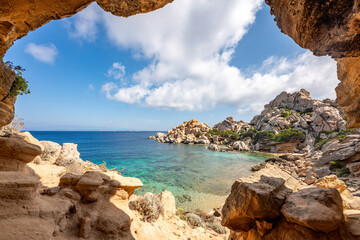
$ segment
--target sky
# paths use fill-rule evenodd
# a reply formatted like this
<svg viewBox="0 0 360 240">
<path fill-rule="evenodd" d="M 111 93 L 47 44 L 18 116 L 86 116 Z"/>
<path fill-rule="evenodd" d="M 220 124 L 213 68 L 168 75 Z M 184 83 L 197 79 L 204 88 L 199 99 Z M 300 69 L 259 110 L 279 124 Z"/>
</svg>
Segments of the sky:
<svg viewBox="0 0 360 240">
<path fill-rule="evenodd" d="M 12 62 L 25 68 L 24 77 L 28 80 L 31 94 L 20 96 L 16 103 L 16 115 L 24 119 L 27 130 L 110 131 L 148 131 L 167 130 L 187 120 L 194 119 L 213 125 L 232 115 L 237 120 L 250 121 L 253 116 L 261 112 L 264 105 L 283 91 L 293 92 L 305 87 L 316 99 L 335 98 L 334 88 L 338 85 L 335 61 L 328 57 L 316 57 L 309 51 L 301 48 L 289 37 L 281 33 L 269 12 L 269 7 L 260 0 L 176 0 L 163 8 L 150 13 L 137 15 L 126 18 L 114 16 L 104 11 L 94 3 L 73 17 L 51 22 L 16 41 L 6 54 L 4 60 Z"/>
</svg>

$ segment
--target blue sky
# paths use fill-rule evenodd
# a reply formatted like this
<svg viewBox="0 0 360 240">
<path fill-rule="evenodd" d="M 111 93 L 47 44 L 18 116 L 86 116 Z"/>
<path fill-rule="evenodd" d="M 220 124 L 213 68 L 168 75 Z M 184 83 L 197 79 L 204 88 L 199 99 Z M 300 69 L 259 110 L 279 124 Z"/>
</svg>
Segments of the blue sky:
<svg viewBox="0 0 360 240">
<path fill-rule="evenodd" d="M 125 18 L 117 17 L 105 12 L 95 4 L 90 5 L 87 9 L 70 18 L 51 22 L 15 42 L 4 58 L 26 69 L 25 76 L 29 83 L 31 94 L 19 97 L 16 104 L 16 114 L 25 120 L 26 128 L 30 130 L 166 130 L 186 121 L 194 118 L 212 125 L 232 115 L 238 120 L 250 121 L 253 116 L 260 113 L 264 104 L 284 90 L 291 92 L 303 88 L 309 90 L 314 98 L 335 98 L 334 88 L 337 84 L 336 63 L 328 57 L 319 58 L 295 44 L 292 39 L 281 33 L 273 20 L 268 7 L 259 0 L 204 0 L 195 2 L 190 0 L 175 0 L 174 2 L 154 12 Z"/>
</svg>

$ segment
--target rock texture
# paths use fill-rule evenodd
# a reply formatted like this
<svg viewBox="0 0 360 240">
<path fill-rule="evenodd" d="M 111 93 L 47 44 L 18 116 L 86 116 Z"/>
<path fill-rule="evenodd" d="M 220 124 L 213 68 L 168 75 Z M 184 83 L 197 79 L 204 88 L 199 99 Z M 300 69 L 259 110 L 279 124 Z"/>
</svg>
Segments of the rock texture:
<svg viewBox="0 0 360 240">
<path fill-rule="evenodd" d="M 158 133 L 150 138 L 164 143 L 209 144 L 226 145 L 227 149 L 222 148 L 221 150 L 258 151 L 277 153 L 308 153 L 320 149 L 325 142 L 330 142 L 330 140 L 341 139 L 339 146 L 347 149 L 345 142 L 341 140 L 351 132 L 345 130 L 346 120 L 344 113 L 337 102 L 329 99 L 322 100 L 317 100 L 310 97 L 310 93 L 303 89 L 302 90 L 292 93 L 282 92 L 273 100 L 265 106 L 263 111 L 252 119 L 250 123 L 242 121 L 235 121 L 233 117 L 229 117 L 211 128 L 205 123 L 200 123 L 196 120 L 192 120 L 184 123 L 170 130 L 166 134 Z M 354 145 L 356 141 L 355 138 L 349 142 Z M 208 149 L 214 149 L 213 146 Z"/>
<path fill-rule="evenodd" d="M 359 77 L 360 61 L 360 35 L 359 31 L 360 13 L 359 5 L 357 1 L 326 1 L 304 0 L 289 1 L 281 0 L 266 0 L 266 3 L 270 6 L 271 12 L 275 17 L 278 27 L 298 44 L 302 47 L 309 49 L 317 56 L 329 55 L 337 60 L 338 66 L 338 77 L 341 82 L 336 89 L 338 101 L 341 107 L 345 107 L 345 113 L 349 119 L 348 128 L 360 127 L 360 107 L 359 103 L 360 97 Z"/>
<path fill-rule="evenodd" d="M 197 120 L 193 119 L 194 120 L 187 121 L 172 129 L 167 132 L 166 134 L 162 133 L 158 133 L 154 136 L 148 138 L 153 139 L 163 143 L 174 143 L 178 144 L 182 143 L 189 144 L 210 144 L 209 139 L 205 135 L 212 129 L 206 123 L 202 123 Z"/>
<path fill-rule="evenodd" d="M 314 188 L 309 188 L 301 190 L 300 191 L 289 196 L 286 200 L 284 205 L 282 206 L 281 211 L 287 220 L 289 222 L 298 224 L 302 226 L 307 227 L 316 231 L 321 231 L 325 233 L 328 233 L 337 229 L 342 223 L 344 219 L 341 195 L 335 188 Z"/>
<path fill-rule="evenodd" d="M 282 215 L 280 211 L 287 195 L 289 195 L 292 191 L 284 186 L 285 181 L 280 178 L 273 178 L 262 176 L 259 182 L 253 183 L 245 182 L 241 180 L 236 181 L 232 186 L 231 193 L 227 199 L 222 209 L 222 224 L 234 231 L 248 231 L 256 226 L 256 220 L 270 222 Z"/>
<path fill-rule="evenodd" d="M 293 178 L 276 167 L 272 166 L 268 166 L 249 178 L 241 178 L 235 182 L 227 199 L 222 209 L 222 224 L 232 230 L 229 239 L 236 240 L 262 240 L 285 239 L 289 240 L 348 239 L 357 239 L 358 216 L 356 210 L 350 210 L 343 211 L 342 197 L 338 189 L 323 187 L 326 185 L 330 187 L 338 184 L 337 179 L 328 179 L 321 181 L 324 183 L 322 188 L 311 185 L 314 187 L 308 187 L 299 181 Z M 280 177 L 275 179 L 273 176 Z M 346 190 L 346 187 L 342 191 Z"/>
</svg>

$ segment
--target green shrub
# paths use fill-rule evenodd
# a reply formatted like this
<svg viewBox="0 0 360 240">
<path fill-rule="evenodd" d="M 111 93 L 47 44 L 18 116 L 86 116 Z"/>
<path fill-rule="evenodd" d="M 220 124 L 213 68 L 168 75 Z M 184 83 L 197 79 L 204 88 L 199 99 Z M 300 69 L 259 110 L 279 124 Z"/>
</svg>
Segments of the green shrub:
<svg viewBox="0 0 360 240">
<path fill-rule="evenodd" d="M 287 128 L 289 129 L 286 129 L 282 130 L 279 134 L 275 135 L 273 139 L 277 142 L 286 142 L 292 140 L 297 140 L 304 141 L 306 136 L 305 133 L 299 130 L 295 129 Z"/>
<path fill-rule="evenodd" d="M 315 140 L 315 141 L 314 145 L 316 149 L 321 149 L 321 148 L 325 143 L 329 141 L 329 139 L 325 138 L 321 138 L 317 137 Z"/>
<path fill-rule="evenodd" d="M 332 170 L 342 168 L 342 164 L 338 161 L 330 161 L 329 165 L 330 163 L 330 170 Z"/>
<path fill-rule="evenodd" d="M 344 129 L 343 130 L 342 129 L 336 137 L 339 141 L 343 141 L 347 135 L 348 135 L 352 132 L 350 131 L 352 130 Z"/>
<path fill-rule="evenodd" d="M 155 195 L 148 193 L 143 196 L 140 196 L 134 201 L 129 202 L 129 207 L 131 210 L 135 210 L 139 212 L 142 217 L 143 217 L 142 220 L 145 221 L 149 222 L 157 220 L 162 212 L 164 211 L 164 207 L 162 203 L 159 198 Z"/>
<path fill-rule="evenodd" d="M 16 97 L 19 95 L 29 94 L 30 92 L 30 90 L 28 88 L 28 83 L 22 75 L 25 70 L 25 69 L 19 66 L 12 65 L 14 64 L 8 60 L 5 64 L 12 69 L 16 73 L 15 78 L 13 82 L 9 92 L 1 101 L 2 101 L 8 97 L 9 96 Z"/>
<path fill-rule="evenodd" d="M 288 111 L 281 113 L 281 116 L 284 118 L 286 118 L 290 116 L 290 112 L 286 112 Z"/>
<path fill-rule="evenodd" d="M 336 175 L 339 177 L 343 177 L 348 175 L 349 173 L 350 175 L 350 172 L 348 168 L 341 168 L 341 169 L 337 171 Z"/>
<path fill-rule="evenodd" d="M 274 139 L 275 135 L 272 131 L 260 131 L 256 130 L 251 134 L 253 134 L 252 137 L 253 142 L 256 143 L 260 141 L 261 140 L 270 140 Z"/>
</svg>

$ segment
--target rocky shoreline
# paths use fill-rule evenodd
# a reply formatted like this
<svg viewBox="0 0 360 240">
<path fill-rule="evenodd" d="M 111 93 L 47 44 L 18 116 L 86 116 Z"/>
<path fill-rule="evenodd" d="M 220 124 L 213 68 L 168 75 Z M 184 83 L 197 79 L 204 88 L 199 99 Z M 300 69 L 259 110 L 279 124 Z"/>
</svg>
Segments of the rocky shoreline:
<svg viewBox="0 0 360 240">
<path fill-rule="evenodd" d="M 205 144 L 208 149 L 216 151 L 255 151 L 279 154 L 289 153 L 301 155 L 308 166 L 299 165 L 291 174 L 296 175 L 303 180 L 309 182 L 313 181 L 316 176 L 329 175 L 331 171 L 341 177 L 349 175 L 355 178 L 360 178 L 360 129 L 345 129 L 346 118 L 342 110 L 335 101 L 328 99 L 322 101 L 310 98 L 310 93 L 303 89 L 292 94 L 284 92 L 280 93 L 276 98 L 266 105 L 260 115 L 255 116 L 249 124 L 243 121 L 235 121 L 233 117 L 229 117 L 212 127 L 205 123 L 201 123 L 196 120 L 190 120 L 170 130 L 166 133 L 158 133 L 150 138 L 162 143 L 185 144 Z M 289 164 L 288 168 L 295 168 Z"/>
<path fill-rule="evenodd" d="M 148 239 L 199 239 L 223 239 L 230 233 L 222 225 L 219 210 L 211 213 L 193 212 L 188 212 L 176 207 L 175 198 L 171 192 L 165 191 L 159 194 L 146 193 L 142 196 L 134 195 L 134 191 L 144 186 L 140 179 L 122 176 L 119 171 L 107 169 L 106 164 L 97 165 L 88 161 L 83 161 L 77 149 L 77 144 L 71 143 L 58 144 L 50 141 L 39 141 L 28 132 L 6 133 L 0 136 L 0 141 L 4 139 L 13 144 L 1 145 L 0 158 L 0 170 L 4 171 L 0 176 L 0 227 L 4 230 L 0 235 L 0 239 L 21 239 L 25 234 L 30 239 Z M 23 228 L 20 232 L 18 228 L 22 224 L 29 226 L 43 226 L 37 229 Z M 16 152 L 19 145 L 27 147 L 26 151 Z"/>
<path fill-rule="evenodd" d="M 158 133 L 150 138 L 162 143 L 185 144 L 205 144 L 208 149 L 216 151 L 256 151 L 274 153 L 279 156 L 270 158 L 263 163 L 252 167 L 253 175 L 249 178 L 240 178 L 233 184 L 231 192 L 222 209 L 222 224 L 231 229 L 230 240 L 285 239 L 360 239 L 360 129 L 345 129 L 347 119 L 336 102 L 328 99 L 322 101 L 312 99 L 306 89 L 292 94 L 283 92 L 265 106 L 261 114 L 253 118 L 251 122 L 237 121 L 230 117 L 211 128 L 205 123 L 201 123 L 196 120 L 187 121 L 166 133 Z"/>
</svg>

